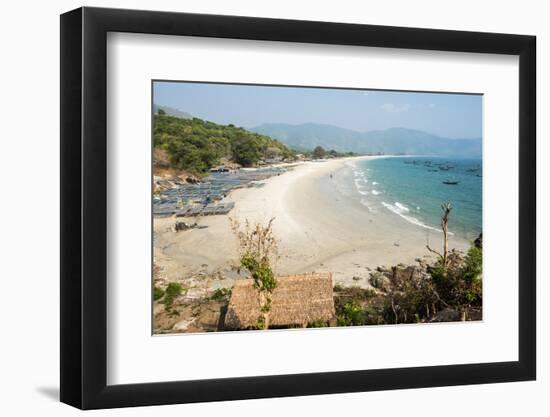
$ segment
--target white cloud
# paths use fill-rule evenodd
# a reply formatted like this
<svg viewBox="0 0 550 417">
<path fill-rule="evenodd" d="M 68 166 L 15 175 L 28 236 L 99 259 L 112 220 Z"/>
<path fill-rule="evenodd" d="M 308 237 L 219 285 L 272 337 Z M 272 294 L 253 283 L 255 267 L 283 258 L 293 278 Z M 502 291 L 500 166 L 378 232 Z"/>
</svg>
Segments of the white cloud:
<svg viewBox="0 0 550 417">
<path fill-rule="evenodd" d="M 381 106 L 381 109 L 387 112 L 392 113 L 399 113 L 407 111 L 412 107 L 408 104 L 398 105 L 396 105 L 392 103 L 386 103 Z"/>
</svg>

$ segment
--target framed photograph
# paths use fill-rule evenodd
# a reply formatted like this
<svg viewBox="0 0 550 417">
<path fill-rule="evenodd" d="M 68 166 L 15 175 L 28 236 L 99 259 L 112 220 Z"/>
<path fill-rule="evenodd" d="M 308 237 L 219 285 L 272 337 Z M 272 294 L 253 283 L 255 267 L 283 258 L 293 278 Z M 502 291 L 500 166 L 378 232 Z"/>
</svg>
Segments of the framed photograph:
<svg viewBox="0 0 550 417">
<path fill-rule="evenodd" d="M 83 409 L 182 403 L 533 380 L 536 375 L 536 254 L 535 37 L 531 36 L 227 16 L 92 8 L 81 8 L 61 15 L 61 401 Z"/>
</svg>

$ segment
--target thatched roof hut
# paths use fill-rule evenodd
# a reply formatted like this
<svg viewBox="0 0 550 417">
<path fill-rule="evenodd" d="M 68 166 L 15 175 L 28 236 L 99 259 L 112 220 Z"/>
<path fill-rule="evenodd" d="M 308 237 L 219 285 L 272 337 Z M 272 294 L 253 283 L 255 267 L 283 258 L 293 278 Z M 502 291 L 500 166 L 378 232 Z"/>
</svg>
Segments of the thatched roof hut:
<svg viewBox="0 0 550 417">
<path fill-rule="evenodd" d="M 312 273 L 308 274 L 277 277 L 278 284 L 272 295 L 272 306 L 269 315 L 270 328 L 305 327 L 310 323 L 319 321 L 328 323 L 334 320 L 335 314 L 332 277 L 332 273 Z M 261 315 L 260 310 L 260 304 L 257 290 L 253 286 L 253 279 L 237 280 L 234 286 L 226 315 L 224 328 L 229 329 L 243 329 L 255 327 Z"/>
</svg>

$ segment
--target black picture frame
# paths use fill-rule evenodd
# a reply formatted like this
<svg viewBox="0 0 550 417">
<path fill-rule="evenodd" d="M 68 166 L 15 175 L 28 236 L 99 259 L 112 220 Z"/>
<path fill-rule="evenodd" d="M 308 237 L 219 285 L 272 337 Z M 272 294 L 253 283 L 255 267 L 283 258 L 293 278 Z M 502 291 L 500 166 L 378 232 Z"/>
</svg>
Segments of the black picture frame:
<svg viewBox="0 0 550 417">
<path fill-rule="evenodd" d="M 288 20 L 163 12 L 93 8 L 84 7 L 61 15 L 61 368 L 61 401 L 82 409 L 89 409 L 291 396 L 533 380 L 536 376 L 536 64 L 536 38 L 532 36 Z M 107 386 L 107 248 L 107 122 L 106 99 L 107 92 L 106 51 L 108 32 L 120 32 L 328 44 L 517 55 L 519 59 L 519 335 L 519 361 L 506 362 L 264 376 Z"/>
</svg>

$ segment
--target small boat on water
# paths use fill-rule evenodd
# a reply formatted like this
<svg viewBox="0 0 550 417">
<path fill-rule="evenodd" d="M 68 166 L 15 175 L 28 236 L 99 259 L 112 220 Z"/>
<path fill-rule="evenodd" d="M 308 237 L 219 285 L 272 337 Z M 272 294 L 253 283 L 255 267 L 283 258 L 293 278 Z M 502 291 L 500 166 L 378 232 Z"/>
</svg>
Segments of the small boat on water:
<svg viewBox="0 0 550 417">
<path fill-rule="evenodd" d="M 443 181 L 443 184 L 450 185 L 455 185 L 459 184 L 459 181 L 455 180 L 452 180 L 448 179 Z"/>
</svg>

